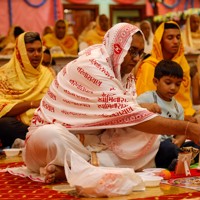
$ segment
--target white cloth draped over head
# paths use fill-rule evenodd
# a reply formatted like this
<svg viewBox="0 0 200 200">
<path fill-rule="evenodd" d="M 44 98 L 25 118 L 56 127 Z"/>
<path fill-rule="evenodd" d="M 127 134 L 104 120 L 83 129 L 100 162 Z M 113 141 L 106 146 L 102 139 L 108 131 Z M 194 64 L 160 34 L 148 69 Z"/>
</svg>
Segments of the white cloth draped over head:
<svg viewBox="0 0 200 200">
<path fill-rule="evenodd" d="M 146 40 L 145 38 L 145 45 L 144 52 L 147 53 L 151 53 L 152 48 L 153 46 L 153 42 L 154 34 L 152 30 L 152 26 L 150 22 L 147 20 L 143 20 L 142 22 L 141 20 L 140 27 L 144 24 L 148 24 L 150 29 L 150 33 L 148 39 Z"/>
<path fill-rule="evenodd" d="M 130 47 L 132 41 L 132 37 L 136 32 L 140 31 L 137 27 L 127 23 L 119 23 L 111 28 L 104 37 L 103 44 L 95 45 L 89 47 L 80 53 L 78 58 L 66 65 L 59 73 L 51 85 L 40 106 L 35 113 L 32 123 L 32 127 L 47 124 L 60 124 L 70 130 L 88 130 L 109 128 L 126 127 L 140 123 L 150 119 L 158 115 L 152 113 L 138 105 L 136 101 L 136 94 L 134 78 L 131 74 L 127 74 L 122 78 L 120 74 L 121 65 Z"/>
<path fill-rule="evenodd" d="M 186 53 L 193 52 L 200 50 L 200 25 L 199 28 L 196 32 L 192 32 L 191 29 L 190 19 L 191 15 L 189 16 L 188 16 L 186 21 L 185 26 L 182 31 L 183 44 L 184 44 L 185 51 Z M 198 14 L 197 16 L 199 17 Z M 195 13 L 194 15 L 196 15 Z"/>
</svg>

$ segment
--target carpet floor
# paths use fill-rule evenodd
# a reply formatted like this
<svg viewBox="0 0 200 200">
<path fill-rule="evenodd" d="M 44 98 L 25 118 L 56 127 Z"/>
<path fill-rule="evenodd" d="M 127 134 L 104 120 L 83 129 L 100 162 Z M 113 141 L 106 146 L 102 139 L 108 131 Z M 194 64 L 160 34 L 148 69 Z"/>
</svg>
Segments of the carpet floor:
<svg viewBox="0 0 200 200">
<path fill-rule="evenodd" d="M 147 188 L 145 192 L 133 192 L 130 196 L 125 196 L 109 198 L 77 198 L 75 191 L 72 191 L 67 193 L 60 190 L 54 190 L 54 188 L 61 188 L 62 184 L 65 187 L 67 183 L 61 183 L 54 185 L 47 185 L 43 183 L 33 181 L 28 178 L 23 178 L 19 176 L 15 176 L 7 172 L 0 172 L 0 200 L 17 200 L 21 199 L 38 200 L 44 200 L 48 199 L 59 200 L 103 200 L 107 199 L 110 200 L 151 200 L 200 200 L 200 191 L 192 190 L 187 188 L 177 187 L 167 184 L 161 184 L 160 187 Z M 21 166 L 24 162 L 8 162 L 8 163 L 4 161 L 2 164 L 0 161 L 0 169 L 3 169 L 7 167 L 16 167 Z"/>
</svg>

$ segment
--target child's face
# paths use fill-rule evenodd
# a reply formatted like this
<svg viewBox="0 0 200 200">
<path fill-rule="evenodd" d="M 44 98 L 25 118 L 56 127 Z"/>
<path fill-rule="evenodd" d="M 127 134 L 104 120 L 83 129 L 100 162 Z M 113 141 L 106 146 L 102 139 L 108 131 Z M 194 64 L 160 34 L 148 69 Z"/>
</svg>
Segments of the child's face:
<svg viewBox="0 0 200 200">
<path fill-rule="evenodd" d="M 178 78 L 170 76 L 164 76 L 159 80 L 155 78 L 153 79 L 154 83 L 157 88 L 157 91 L 156 89 L 158 96 L 159 94 L 159 97 L 166 101 L 171 101 L 172 97 L 177 94 L 177 93 L 179 90 L 182 80 L 181 78 Z"/>
</svg>

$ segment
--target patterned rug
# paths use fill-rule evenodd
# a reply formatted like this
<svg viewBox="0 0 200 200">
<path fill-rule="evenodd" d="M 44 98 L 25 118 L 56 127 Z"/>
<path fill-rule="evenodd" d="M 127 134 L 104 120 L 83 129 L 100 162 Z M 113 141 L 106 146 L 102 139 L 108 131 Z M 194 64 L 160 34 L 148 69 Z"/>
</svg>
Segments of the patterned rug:
<svg viewBox="0 0 200 200">
<path fill-rule="evenodd" d="M 168 195 L 156 197 L 140 198 L 137 200 L 200 200 L 200 192 L 195 192 L 193 193 L 184 193 L 180 194 Z"/>
<path fill-rule="evenodd" d="M 45 200 L 49 199 L 58 200 L 78 200 L 78 198 L 69 195 L 64 193 L 61 193 L 51 189 L 44 185 L 44 183 L 36 182 L 32 181 L 28 178 L 24 178 L 17 176 L 15 176 L 9 173 L 0 173 L 0 199 L 3 200 L 9 200 L 13 199 L 18 200 L 18 199 L 23 200 L 21 199 L 27 200 L 25 199 L 34 200 Z M 8 167 L 17 167 L 23 164 L 24 163 L 11 163 L 7 164 L 1 164 L 0 167 L 2 169 Z"/>
<path fill-rule="evenodd" d="M 12 199 L 19 200 L 25 199 L 34 200 L 45 200 L 49 199 L 58 200 L 79 200 L 82 198 L 77 198 L 74 194 L 70 195 L 65 193 L 59 192 L 55 190 L 51 189 L 49 185 L 44 185 L 44 183 L 37 182 L 33 181 L 28 178 L 23 178 L 19 176 L 15 176 L 9 173 L 0 173 L 0 200 L 14 200 Z M 127 199 L 132 200 L 137 200 L 135 199 L 144 200 L 200 200 L 200 192 L 198 192 L 194 191 L 194 192 L 185 193 L 160 196 L 149 197 L 141 198 L 137 198 L 131 197 L 135 195 L 130 195 Z M 8 167 L 17 167 L 21 166 L 24 162 L 16 162 L 18 163 L 0 164 L 0 168 L 2 169 Z M 118 198 L 120 199 L 127 200 L 123 197 Z M 117 200 L 117 196 L 113 199 Z M 93 199 L 95 200 L 95 198 L 87 198 L 89 199 Z M 62 185 L 63 183 L 59 184 Z"/>
</svg>

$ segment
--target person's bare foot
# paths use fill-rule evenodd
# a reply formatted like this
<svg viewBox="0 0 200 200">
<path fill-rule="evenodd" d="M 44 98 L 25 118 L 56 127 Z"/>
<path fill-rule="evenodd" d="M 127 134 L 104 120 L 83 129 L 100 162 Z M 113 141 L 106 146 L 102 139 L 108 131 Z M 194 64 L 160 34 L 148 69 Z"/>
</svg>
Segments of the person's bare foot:
<svg viewBox="0 0 200 200">
<path fill-rule="evenodd" d="M 65 172 L 64 171 L 64 167 L 59 166 L 51 164 L 41 170 L 43 171 L 39 172 L 41 173 L 41 175 L 45 176 L 45 183 L 49 183 L 47 184 L 53 183 L 59 180 L 66 180 Z"/>
</svg>

